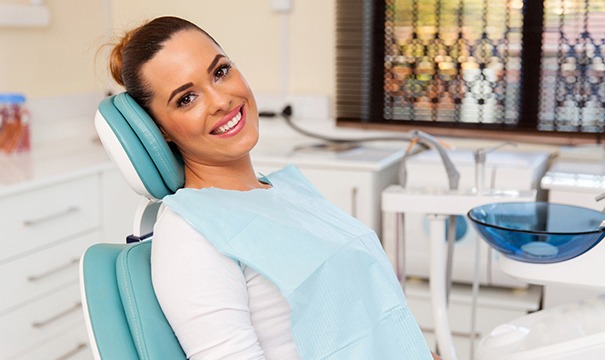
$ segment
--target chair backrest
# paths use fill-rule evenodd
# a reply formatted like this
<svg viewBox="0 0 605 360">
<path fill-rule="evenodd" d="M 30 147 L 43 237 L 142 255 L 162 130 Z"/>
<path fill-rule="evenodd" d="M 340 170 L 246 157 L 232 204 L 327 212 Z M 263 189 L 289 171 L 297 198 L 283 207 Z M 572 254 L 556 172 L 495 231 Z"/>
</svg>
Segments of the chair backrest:
<svg viewBox="0 0 605 360">
<path fill-rule="evenodd" d="M 151 280 L 150 257 L 151 239 L 143 242 L 132 244 L 95 244 L 88 248 L 82 256 L 80 270 L 81 295 L 90 343 L 95 359 L 121 359 L 182 359 L 186 358 L 156 299 Z M 140 238 L 150 232 L 154 223 L 159 201 L 165 196 L 173 193 L 184 184 L 182 161 L 178 152 L 170 148 L 152 119 L 126 92 L 104 99 L 99 105 L 95 118 L 95 127 L 105 149 L 133 190 L 148 199 L 135 215 L 135 238 Z"/>
<path fill-rule="evenodd" d="M 88 248 L 82 257 L 81 266 L 81 278 L 83 305 L 91 347 L 96 359 L 110 360 L 149 359 L 182 359 L 186 358 L 158 303 L 152 286 L 150 268 L 151 240 L 133 244 L 96 244 Z"/>
</svg>

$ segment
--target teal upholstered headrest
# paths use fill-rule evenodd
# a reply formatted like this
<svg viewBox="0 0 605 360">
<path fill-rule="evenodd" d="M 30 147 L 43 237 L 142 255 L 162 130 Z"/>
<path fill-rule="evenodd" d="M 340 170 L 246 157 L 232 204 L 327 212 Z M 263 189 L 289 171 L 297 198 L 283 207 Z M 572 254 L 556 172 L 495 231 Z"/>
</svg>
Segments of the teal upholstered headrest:
<svg viewBox="0 0 605 360">
<path fill-rule="evenodd" d="M 179 153 L 168 145 L 154 121 L 136 101 L 125 92 L 105 99 L 99 105 L 95 122 L 101 141 L 128 181 L 136 191 L 148 197 L 159 199 L 174 192 L 184 185 L 184 175 L 182 159 Z M 142 183 L 143 190 L 138 190 L 137 181 Z M 122 147 L 117 150 L 113 147 Z M 135 172 L 130 171 L 133 167 Z"/>
</svg>

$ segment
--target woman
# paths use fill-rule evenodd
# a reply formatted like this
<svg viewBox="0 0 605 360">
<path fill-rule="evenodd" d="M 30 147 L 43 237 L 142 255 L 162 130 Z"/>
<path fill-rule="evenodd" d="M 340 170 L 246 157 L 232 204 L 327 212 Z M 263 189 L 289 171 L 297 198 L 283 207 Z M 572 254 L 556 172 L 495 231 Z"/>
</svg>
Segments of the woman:
<svg viewBox="0 0 605 360">
<path fill-rule="evenodd" d="M 161 17 L 129 32 L 113 50 L 110 63 L 113 76 L 154 119 L 167 141 L 178 148 L 184 160 L 185 188 L 166 198 L 155 227 L 152 254 L 152 278 L 159 303 L 189 359 L 305 359 L 320 358 L 343 359 L 431 359 L 430 354 L 415 321 L 409 312 L 402 291 L 373 232 L 325 201 L 296 169 L 290 168 L 258 179 L 253 169 L 250 154 L 258 139 L 258 112 L 253 93 L 242 75 L 214 39 L 194 24 L 175 17 Z"/>
</svg>

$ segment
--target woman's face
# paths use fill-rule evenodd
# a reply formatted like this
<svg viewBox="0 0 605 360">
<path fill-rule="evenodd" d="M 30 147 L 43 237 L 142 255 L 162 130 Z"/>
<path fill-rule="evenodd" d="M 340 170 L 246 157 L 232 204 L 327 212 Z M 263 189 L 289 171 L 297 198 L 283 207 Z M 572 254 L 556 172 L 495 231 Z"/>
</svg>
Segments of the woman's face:
<svg viewBox="0 0 605 360">
<path fill-rule="evenodd" d="M 252 91 L 244 78 L 219 46 L 204 34 L 196 30 L 184 30 L 174 34 L 171 39 L 164 43 L 164 47 L 142 68 L 143 81 L 150 87 L 153 94 L 150 107 L 153 114 L 167 140 L 176 143 L 187 165 L 194 163 L 209 166 L 218 166 L 231 164 L 247 156 L 258 140 L 258 111 Z"/>
</svg>

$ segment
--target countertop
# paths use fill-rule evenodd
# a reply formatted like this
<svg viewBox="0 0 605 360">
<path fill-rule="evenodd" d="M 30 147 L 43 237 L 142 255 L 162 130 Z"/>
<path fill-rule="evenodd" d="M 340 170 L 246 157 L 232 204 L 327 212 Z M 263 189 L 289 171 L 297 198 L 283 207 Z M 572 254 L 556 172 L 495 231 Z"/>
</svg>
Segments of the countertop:
<svg viewBox="0 0 605 360">
<path fill-rule="evenodd" d="M 281 118 L 267 119 L 260 119 L 260 137 L 259 142 L 251 154 L 254 164 L 265 165 L 284 166 L 288 164 L 294 164 L 301 167 L 310 166 L 317 168 L 332 168 L 342 170 L 379 171 L 400 160 L 408 144 L 401 135 L 393 132 L 382 132 L 357 129 L 336 128 L 333 120 L 316 120 L 294 119 L 294 123 L 305 131 L 324 136 L 341 139 L 359 140 L 346 144 L 333 144 L 328 147 L 325 141 L 300 134 L 294 130 Z M 363 139 L 388 137 L 394 140 L 368 141 L 364 142 Z"/>
<path fill-rule="evenodd" d="M 24 190 L 57 182 L 64 181 L 91 173 L 95 173 L 113 166 L 93 131 L 91 119 L 83 118 L 74 118 L 56 123 L 55 126 L 66 129 L 62 137 L 33 141 L 29 152 L 14 154 L 0 154 L 0 196 L 2 196 Z M 32 128 L 32 138 L 36 137 L 33 132 L 46 132 L 48 130 L 41 126 Z"/>
<path fill-rule="evenodd" d="M 57 120 L 41 122 L 32 126 L 32 146 L 30 152 L 18 154 L 0 154 L 0 196 L 5 196 L 9 194 L 101 171 L 114 166 L 96 136 L 93 124 L 93 115 L 80 116 Z M 255 165 L 280 167 L 289 164 L 300 166 L 313 166 L 319 168 L 329 168 L 353 170 L 379 170 L 400 160 L 407 143 L 403 141 L 389 141 L 369 142 L 347 149 L 330 150 L 316 147 L 321 141 L 302 135 L 294 131 L 280 118 L 268 119 L 260 118 L 260 141 L 252 152 L 252 158 Z M 299 120 L 293 120 L 306 130 L 320 134 L 343 138 L 359 139 L 370 136 L 398 136 L 392 133 L 337 128 L 330 120 Z"/>
</svg>

